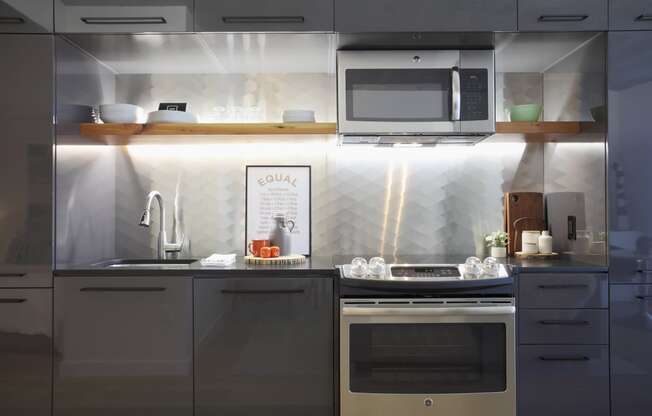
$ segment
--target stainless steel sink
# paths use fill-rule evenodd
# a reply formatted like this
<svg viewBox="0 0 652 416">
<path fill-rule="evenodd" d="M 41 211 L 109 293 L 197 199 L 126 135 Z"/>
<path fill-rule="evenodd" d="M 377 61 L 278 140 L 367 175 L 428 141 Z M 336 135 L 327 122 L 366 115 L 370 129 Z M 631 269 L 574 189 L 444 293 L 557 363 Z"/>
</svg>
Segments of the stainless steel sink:
<svg viewBox="0 0 652 416">
<path fill-rule="evenodd" d="M 194 263 L 198 261 L 198 259 L 168 259 L 164 260 L 160 259 L 119 259 L 96 264 L 99 266 L 109 268 L 118 268 L 122 269 L 141 268 L 180 268 L 178 269 L 189 268 Z"/>
</svg>

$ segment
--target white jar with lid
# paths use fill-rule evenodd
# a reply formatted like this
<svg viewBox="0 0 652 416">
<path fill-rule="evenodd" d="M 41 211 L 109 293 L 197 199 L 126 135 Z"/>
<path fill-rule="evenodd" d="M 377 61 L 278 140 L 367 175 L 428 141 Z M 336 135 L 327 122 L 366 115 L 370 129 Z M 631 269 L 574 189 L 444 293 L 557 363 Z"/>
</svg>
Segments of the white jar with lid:
<svg viewBox="0 0 652 416">
<path fill-rule="evenodd" d="M 525 254 L 539 254 L 539 247 L 538 243 L 540 234 L 540 231 L 522 231 L 522 252 Z"/>
<path fill-rule="evenodd" d="M 549 231 L 543 231 L 541 235 L 540 235 L 538 239 L 539 251 L 542 254 L 552 254 L 553 250 L 553 239 Z"/>
</svg>

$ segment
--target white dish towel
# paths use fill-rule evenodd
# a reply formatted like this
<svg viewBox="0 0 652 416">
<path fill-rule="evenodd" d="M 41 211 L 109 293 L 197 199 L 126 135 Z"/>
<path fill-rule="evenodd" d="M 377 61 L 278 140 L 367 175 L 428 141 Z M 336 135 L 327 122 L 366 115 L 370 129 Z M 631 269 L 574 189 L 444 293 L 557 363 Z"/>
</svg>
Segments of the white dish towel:
<svg viewBox="0 0 652 416">
<path fill-rule="evenodd" d="M 213 254 L 206 258 L 200 260 L 201 266 L 228 266 L 234 264 L 236 260 L 236 254 Z"/>
</svg>

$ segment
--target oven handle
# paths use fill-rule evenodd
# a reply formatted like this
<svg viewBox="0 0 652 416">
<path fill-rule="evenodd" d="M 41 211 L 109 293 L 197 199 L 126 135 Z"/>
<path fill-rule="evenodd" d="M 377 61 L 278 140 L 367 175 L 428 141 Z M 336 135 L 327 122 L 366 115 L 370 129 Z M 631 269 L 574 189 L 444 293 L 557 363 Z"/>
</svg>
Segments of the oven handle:
<svg viewBox="0 0 652 416">
<path fill-rule="evenodd" d="M 459 67 L 453 67 L 451 71 L 451 121 L 457 121 L 461 120 L 461 85 Z"/>
<path fill-rule="evenodd" d="M 486 307 L 471 307 L 461 308 L 451 307 L 435 308 L 413 307 L 404 308 L 364 307 L 342 307 L 342 315 L 347 316 L 479 316 L 502 315 L 515 315 L 515 306 L 488 306 Z"/>
</svg>

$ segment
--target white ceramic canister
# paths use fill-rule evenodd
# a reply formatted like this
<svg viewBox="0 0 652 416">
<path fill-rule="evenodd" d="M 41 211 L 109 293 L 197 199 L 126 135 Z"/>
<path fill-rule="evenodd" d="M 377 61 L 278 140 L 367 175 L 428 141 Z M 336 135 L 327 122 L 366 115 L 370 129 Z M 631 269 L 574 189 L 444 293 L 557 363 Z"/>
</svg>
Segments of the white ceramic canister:
<svg viewBox="0 0 652 416">
<path fill-rule="evenodd" d="M 497 247 L 493 246 L 495 247 L 491 247 L 491 257 L 498 258 L 505 258 L 507 254 L 507 252 L 506 247 Z"/>
<path fill-rule="evenodd" d="M 553 239 L 549 231 L 542 231 L 542 233 L 538 239 L 538 246 L 540 254 L 552 254 L 553 250 Z"/>
<path fill-rule="evenodd" d="M 539 254 L 539 249 L 538 243 L 539 241 L 540 231 L 533 231 L 522 231 L 522 252 L 525 254 Z"/>
</svg>

